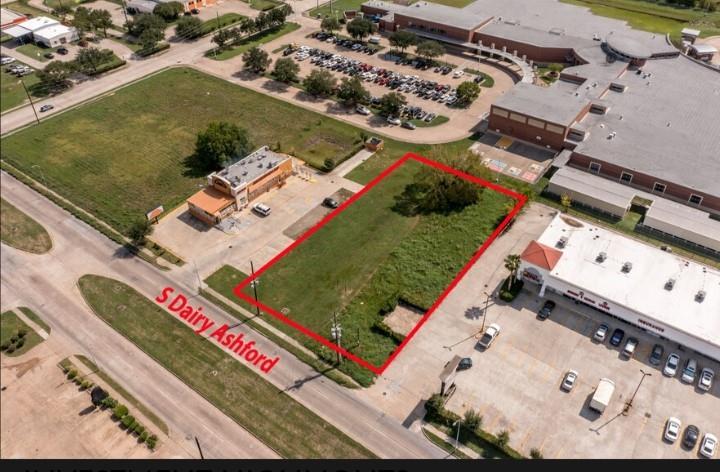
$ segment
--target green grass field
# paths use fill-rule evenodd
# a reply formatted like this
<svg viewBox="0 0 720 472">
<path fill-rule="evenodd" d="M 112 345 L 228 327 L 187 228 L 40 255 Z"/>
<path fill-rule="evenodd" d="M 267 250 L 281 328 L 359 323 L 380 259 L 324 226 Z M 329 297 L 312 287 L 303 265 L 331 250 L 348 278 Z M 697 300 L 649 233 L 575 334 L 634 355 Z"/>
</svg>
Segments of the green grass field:
<svg viewBox="0 0 720 472">
<path fill-rule="evenodd" d="M 263 274 L 258 289 L 260 301 L 279 311 L 286 311 L 289 318 L 328 338 L 333 315 L 336 311 L 345 332 L 344 347 L 374 365 L 381 365 L 397 346 L 398 342 L 378 329 L 384 308 L 399 298 L 427 310 L 496 226 L 510 199 L 491 191 L 482 192 L 480 202 L 455 213 L 407 216 L 395 208 L 400 196 L 423 165 L 414 161 L 408 161 Z M 316 343 L 274 318 L 265 318 L 325 358 L 330 354 Z M 372 382 L 373 374 L 352 362 L 346 362 L 339 368 L 365 386 Z M 252 289 L 248 287 L 245 292 L 252 295 Z"/>
<path fill-rule="evenodd" d="M 202 36 L 221 28 L 230 25 L 240 22 L 245 16 L 240 14 L 231 12 L 232 13 L 226 13 L 215 18 L 205 21 L 202 25 L 200 32 L 200 36 Z"/>
<path fill-rule="evenodd" d="M 6 72 L 7 66 L 3 66 L 0 76 L 0 112 L 4 112 L 23 104 L 28 101 L 26 93 L 21 83 L 21 78 Z M 39 81 L 35 73 L 22 77 L 22 80 L 29 89 Z M 23 64 L 16 61 L 11 64 Z"/>
<path fill-rule="evenodd" d="M 50 326 L 41 319 L 39 315 L 38 315 L 28 307 L 19 307 L 18 309 L 28 318 L 38 325 L 40 327 L 47 333 L 50 334 L 51 330 Z"/>
<path fill-rule="evenodd" d="M 7 349 L 3 349 L 3 354 L 10 356 L 18 356 L 25 353 L 43 341 L 41 337 L 25 323 L 12 311 L 6 311 L 0 315 L 0 345 L 5 346 L 12 346 Z M 19 336 L 19 330 L 23 330 L 27 333 L 22 337 Z"/>
<path fill-rule="evenodd" d="M 250 5 L 253 9 L 261 11 L 266 11 L 274 8 L 281 4 L 281 2 L 273 0 L 243 0 Z"/>
<path fill-rule="evenodd" d="M 190 69 L 172 69 L 148 78 L 81 107 L 61 114 L 12 135 L 2 140 L 1 157 L 41 182 L 46 181 L 49 187 L 124 233 L 133 221 L 161 203 L 167 210 L 183 202 L 205 181 L 204 173 L 193 172 L 184 163 L 193 152 L 197 133 L 214 120 L 231 121 L 247 128 L 255 145 L 281 145 L 281 150 L 296 156 L 319 168 L 328 157 L 339 163 L 360 143 L 360 130 L 344 123 Z M 278 124 L 282 124 L 282 133 L 278 133 Z"/>
<path fill-rule="evenodd" d="M 227 60 L 242 54 L 253 47 L 261 45 L 272 41 L 276 39 L 300 28 L 300 24 L 289 22 L 279 27 L 275 27 L 249 36 L 241 40 L 235 45 L 220 52 L 215 48 L 208 51 L 206 56 L 216 60 Z"/>
<path fill-rule="evenodd" d="M 52 242 L 48 233 L 42 226 L 29 216 L 12 205 L 3 199 L 0 202 L 1 209 L 0 216 L 1 221 L 0 226 L 0 238 L 2 242 L 8 245 L 21 250 L 37 254 L 42 254 L 48 252 L 52 246 Z"/>
<path fill-rule="evenodd" d="M 225 353 L 212 341 L 196 335 L 187 325 L 127 285 L 112 279 L 86 274 L 78 282 L 82 294 L 97 315 L 183 381 L 201 394 L 218 408 L 285 458 L 374 458 L 372 453 L 263 378 L 240 360 Z M 127 307 L 121 313 L 118 306 Z"/>
<path fill-rule="evenodd" d="M 15 52 L 16 51 L 32 59 L 42 62 L 46 62 L 51 60 L 43 56 L 48 53 L 55 53 L 55 49 L 40 47 L 32 43 L 28 43 L 22 45 L 15 48 Z"/>
</svg>

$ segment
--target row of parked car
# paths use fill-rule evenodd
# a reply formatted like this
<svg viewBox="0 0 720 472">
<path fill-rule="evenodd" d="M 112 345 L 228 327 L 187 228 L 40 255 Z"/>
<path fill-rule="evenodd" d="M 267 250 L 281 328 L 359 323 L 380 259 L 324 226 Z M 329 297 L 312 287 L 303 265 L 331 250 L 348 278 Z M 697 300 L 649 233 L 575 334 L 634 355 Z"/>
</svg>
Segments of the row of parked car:
<svg viewBox="0 0 720 472">
<path fill-rule="evenodd" d="M 34 69 L 26 65 L 22 64 L 11 64 L 7 69 L 6 67 L 5 72 L 20 77 L 26 76 L 32 74 L 34 71 Z"/>
<path fill-rule="evenodd" d="M 673 443 L 679 438 L 682 427 L 682 421 L 675 417 L 670 417 L 666 422 L 663 438 L 668 442 Z M 717 449 L 718 439 L 714 434 L 706 433 L 703 437 L 699 450 L 700 454 L 708 458 L 713 458 Z M 694 449 L 700 436 L 700 429 L 696 426 L 691 424 L 687 426 L 683 435 L 682 445 L 689 450 Z"/>
<path fill-rule="evenodd" d="M 337 45 L 357 52 L 373 55 L 378 52 L 378 48 L 355 40 L 339 38 L 333 35 L 323 32 L 317 32 L 312 35 L 316 39 L 328 43 L 333 43 Z M 375 40 L 371 38 L 371 43 Z"/>
</svg>

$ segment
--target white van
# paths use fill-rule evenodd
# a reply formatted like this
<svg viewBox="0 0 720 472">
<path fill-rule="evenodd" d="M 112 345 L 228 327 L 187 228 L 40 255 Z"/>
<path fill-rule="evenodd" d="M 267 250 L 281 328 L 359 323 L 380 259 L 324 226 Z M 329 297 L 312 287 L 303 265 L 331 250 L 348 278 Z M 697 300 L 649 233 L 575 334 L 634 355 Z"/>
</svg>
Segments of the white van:
<svg viewBox="0 0 720 472">
<path fill-rule="evenodd" d="M 380 36 L 370 36 L 368 40 L 369 43 L 375 44 L 379 44 L 381 39 Z"/>
</svg>

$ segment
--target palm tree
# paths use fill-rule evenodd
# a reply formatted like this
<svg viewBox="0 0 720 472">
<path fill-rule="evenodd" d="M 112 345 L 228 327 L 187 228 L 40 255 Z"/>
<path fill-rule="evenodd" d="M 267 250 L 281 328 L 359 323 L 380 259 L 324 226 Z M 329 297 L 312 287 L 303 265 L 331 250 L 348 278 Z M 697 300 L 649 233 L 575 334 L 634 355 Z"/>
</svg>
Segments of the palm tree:
<svg viewBox="0 0 720 472">
<path fill-rule="evenodd" d="M 504 260 L 504 265 L 506 269 L 510 272 L 510 276 L 508 278 L 508 291 L 512 285 L 512 282 L 515 277 L 520 265 L 520 256 L 516 254 L 509 254 Z"/>
</svg>

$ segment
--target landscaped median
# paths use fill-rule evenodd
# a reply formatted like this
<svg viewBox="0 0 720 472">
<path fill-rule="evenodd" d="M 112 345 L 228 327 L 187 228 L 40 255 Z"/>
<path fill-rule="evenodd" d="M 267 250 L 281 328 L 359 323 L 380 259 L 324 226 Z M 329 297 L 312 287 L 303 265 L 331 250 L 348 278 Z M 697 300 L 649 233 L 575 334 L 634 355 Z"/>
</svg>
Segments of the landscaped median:
<svg viewBox="0 0 720 472">
<path fill-rule="evenodd" d="M 116 280 L 94 275 L 85 275 L 77 282 L 82 294 L 97 316 L 102 319 L 239 424 L 285 458 L 374 458 L 372 453 L 263 378 L 249 367 L 219 348 L 213 341 L 197 335 L 184 323 L 132 288 Z"/>
<path fill-rule="evenodd" d="M 42 254 L 48 252 L 52 246 L 52 242 L 48 233 L 42 226 L 29 216 L 16 208 L 5 200 L 0 198 L 0 238 L 2 242 L 17 249 L 28 252 L 38 254 Z"/>
<path fill-rule="evenodd" d="M 242 54 L 246 51 L 254 47 L 267 43 L 296 30 L 300 28 L 300 24 L 289 22 L 247 36 L 241 39 L 236 43 L 224 49 L 214 48 L 205 53 L 206 56 L 215 60 L 227 60 Z"/>
<path fill-rule="evenodd" d="M 12 311 L 7 311 L 0 314 L 0 350 L 5 354 L 9 356 L 18 356 L 25 353 L 44 340 L 39 335 L 25 323 Z"/>
</svg>

